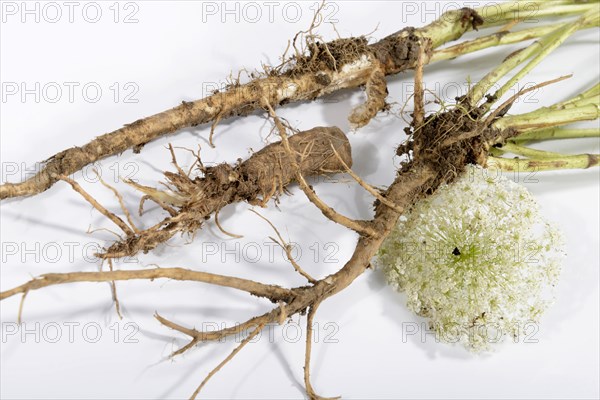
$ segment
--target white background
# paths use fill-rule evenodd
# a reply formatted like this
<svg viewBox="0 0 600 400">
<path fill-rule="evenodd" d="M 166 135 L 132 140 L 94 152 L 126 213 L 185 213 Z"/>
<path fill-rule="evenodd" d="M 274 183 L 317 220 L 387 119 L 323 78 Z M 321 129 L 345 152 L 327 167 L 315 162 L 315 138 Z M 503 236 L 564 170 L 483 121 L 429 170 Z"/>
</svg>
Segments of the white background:
<svg viewBox="0 0 600 400">
<path fill-rule="evenodd" d="M 215 15 L 204 13 L 201 1 L 140 1 L 116 6 L 120 11 L 116 23 L 114 2 L 98 3 L 103 15 L 97 23 L 86 22 L 82 14 L 86 1 L 77 4 L 70 24 L 67 6 L 58 1 L 63 16 L 54 24 L 55 11 L 38 2 L 40 17 L 3 14 L 0 48 L 2 85 L 40 83 L 40 97 L 3 94 L 1 130 L 2 181 L 19 181 L 36 162 L 137 119 L 201 97 L 235 71 L 277 63 L 289 39 L 311 23 L 315 2 L 304 2 L 285 7 L 285 2 L 268 6 L 258 2 L 262 17 L 240 2 L 237 14 L 223 14 L 221 1 L 210 5 Z M 494 353 L 476 357 L 459 347 L 436 343 L 432 335 L 404 335 L 407 327 L 424 322 L 406 309 L 403 298 L 386 285 L 379 271 L 368 271 L 345 291 L 322 304 L 317 316 L 319 339 L 313 347 L 313 386 L 321 395 L 354 398 L 598 398 L 599 176 L 596 170 L 513 175 L 536 195 L 547 219 L 557 222 L 567 235 L 567 257 L 556 303 L 545 315 L 532 343 L 505 344 Z M 236 342 L 203 345 L 171 361 L 165 356 L 185 343 L 185 337 L 163 327 L 151 317 L 155 311 L 183 325 L 201 327 L 203 323 L 234 324 L 271 309 L 268 303 L 235 291 L 201 284 L 164 281 L 117 283 L 125 318 L 119 321 L 111 304 L 109 284 L 73 284 L 30 292 L 24 307 L 24 326 L 15 327 L 19 297 L 1 302 L 1 398 L 185 398 L 233 348 Z M 109 244 L 115 237 L 105 231 L 87 234 L 88 228 L 115 228 L 63 182 L 37 197 L 1 202 L 2 291 L 45 272 L 96 271 L 99 264 L 87 262 L 82 251 L 94 243 Z M 269 263 L 269 227 L 248 210 L 248 204 L 236 204 L 222 211 L 221 222 L 229 230 L 246 236 L 241 241 L 224 237 L 210 221 L 190 245 L 181 237 L 132 263 L 120 262 L 119 268 L 185 267 L 289 286 L 305 284 L 279 254 Z M 304 398 L 302 374 L 304 339 L 295 337 L 306 318 L 294 316 L 288 328 L 275 328 L 248 347 L 216 375 L 201 394 L 206 398 Z M 209 129 L 203 125 L 151 143 L 138 156 L 129 151 L 97 164 L 104 178 L 118 188 L 134 211 L 140 195 L 113 177 L 119 174 L 152 186 L 161 180 L 161 170 L 173 170 L 165 144 L 193 148 L 201 145 L 204 162 L 232 162 L 269 142 L 270 124 L 261 114 L 219 124 L 214 151 L 206 143 Z M 301 265 L 313 276 L 322 277 L 339 269 L 354 250 L 355 235 L 325 220 L 294 186 L 276 209 L 272 203 L 262 212 L 302 249 Z M 375 186 L 391 183 L 395 169 L 394 147 L 405 139 L 398 110 L 412 92 L 412 72 L 389 78 L 390 102 L 396 102 L 395 113 L 379 116 L 365 128 L 350 133 L 355 171 Z M 539 82 L 573 72 L 573 79 L 540 90 L 517 103 L 510 113 L 528 111 L 573 95 L 598 81 L 598 30 L 578 33 L 522 82 Z M 379 39 L 408 25 L 421 26 L 458 2 L 361 2 L 337 2 L 325 11 L 342 36 L 368 34 Z M 518 46 L 508 47 L 426 67 L 426 86 L 448 100 L 465 91 L 467 78 L 476 81 Z M 362 92 L 348 90 L 314 103 L 288 105 L 277 112 L 299 129 L 333 124 L 348 132 L 348 111 L 363 100 Z M 338 211 L 355 218 L 370 218 L 372 199 L 345 176 L 337 176 L 339 183 L 319 182 L 315 190 Z M 115 196 L 95 182 L 90 168 L 87 179 L 74 175 L 84 188 L 112 210 L 117 211 Z M 599 152 L 598 139 L 561 143 L 564 152 Z M 80 90 L 87 82 L 102 89 L 101 98 L 93 104 Z M 165 216 L 155 208 L 136 222 L 146 227 Z M 55 82 L 63 88 L 62 98 L 53 103 L 56 92 L 43 92 L 44 85 Z M 241 254 L 239 262 L 232 253 L 207 254 L 206 250 L 222 245 Z M 336 36 L 329 23 L 319 30 L 328 41 Z M 180 164 L 190 165 L 193 156 L 179 149 Z M 71 103 L 66 82 L 78 83 Z M 94 344 L 95 328 L 100 328 L 101 338 Z M 133 332 L 134 343 L 126 343 L 125 336 Z M 95 18 L 88 5 L 86 18 Z M 121 88 L 115 100 L 114 83 Z M 127 15 L 137 23 L 123 23 Z"/>
</svg>

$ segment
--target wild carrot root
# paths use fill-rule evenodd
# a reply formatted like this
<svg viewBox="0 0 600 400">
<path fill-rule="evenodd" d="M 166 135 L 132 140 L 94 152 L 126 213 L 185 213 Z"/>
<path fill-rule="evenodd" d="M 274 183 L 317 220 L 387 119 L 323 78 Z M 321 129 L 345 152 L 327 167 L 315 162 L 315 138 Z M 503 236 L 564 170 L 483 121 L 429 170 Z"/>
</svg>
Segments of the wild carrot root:
<svg viewBox="0 0 600 400">
<path fill-rule="evenodd" d="M 415 62 L 415 110 L 411 126 L 406 129 L 410 139 L 396 150 L 404 158 L 393 182 L 386 190 L 380 191 L 370 186 L 350 170 L 352 163 L 350 147 L 344 134 L 338 128 L 318 128 L 288 137 L 287 129 L 275 114 L 274 105 L 282 104 L 266 94 L 255 98 L 250 108 L 265 108 L 274 121 L 282 140 L 253 155 L 249 160 L 235 165 L 223 164 L 213 168 L 204 168 L 199 160 L 202 177 L 191 178 L 178 167 L 178 173 L 165 173 L 172 190 L 162 191 L 138 185 L 134 185 L 172 215 L 153 228 L 142 231 L 106 210 L 65 175 L 54 175 L 53 179 L 64 179 L 125 232 L 126 238 L 110 247 L 103 256 L 111 258 L 148 250 L 170 238 L 176 232 L 193 232 L 201 226 L 204 219 L 231 202 L 244 201 L 262 206 L 271 198 L 280 196 L 288 182 L 297 181 L 310 202 L 322 212 L 324 216 L 355 231 L 359 237 L 352 256 L 336 273 L 316 279 L 309 277 L 308 284 L 288 289 L 255 281 L 177 268 L 73 273 L 44 275 L 15 288 L 0 293 L 0 300 L 53 285 L 75 282 L 112 282 L 121 280 L 166 278 L 201 282 L 244 291 L 252 295 L 268 299 L 273 303 L 273 309 L 263 314 L 249 318 L 246 322 L 216 331 L 202 331 L 177 324 L 157 314 L 156 318 L 160 323 L 189 337 L 189 342 L 172 355 L 181 354 L 201 342 L 216 341 L 231 335 L 248 334 L 238 347 L 213 369 L 192 394 L 194 399 L 210 378 L 228 362 L 268 324 L 280 323 L 297 314 L 308 314 L 304 371 L 304 380 L 308 397 L 312 400 L 321 399 L 310 382 L 311 326 L 318 308 L 323 301 L 343 290 L 370 267 L 370 263 L 402 213 L 421 199 L 434 193 L 440 185 L 451 183 L 470 163 L 487 164 L 492 146 L 502 146 L 519 135 L 523 123 L 539 122 L 539 115 L 504 116 L 516 96 L 510 99 L 495 110 L 489 111 L 496 100 L 495 96 L 485 96 L 487 100 L 480 104 L 491 86 L 476 86 L 477 95 L 465 96 L 453 107 L 439 113 L 424 115 L 422 70 L 429 57 L 429 49 L 437 42 L 421 37 L 411 52 L 411 62 Z M 355 221 L 341 215 L 319 199 L 303 177 L 345 170 L 376 198 L 374 219 L 368 221 Z M 326 65 L 329 61 L 334 72 L 345 64 L 337 56 L 336 47 L 314 43 L 315 48 L 321 47 L 324 53 L 314 52 L 317 61 Z M 368 74 L 373 80 L 366 91 L 377 97 L 382 91 L 377 71 L 368 68 Z M 309 68 L 299 74 L 314 73 L 315 79 L 328 80 L 323 77 L 317 79 L 321 66 L 316 71 Z M 313 65 L 309 59 L 297 58 L 297 66 Z M 370 115 L 377 102 L 360 110 Z M 470 14 L 465 14 L 467 22 L 476 24 L 477 20 Z M 572 104 L 587 104 L 589 99 L 585 97 Z M 586 115 L 582 119 L 597 118 L 597 114 Z M 343 45 L 361 45 L 353 40 Z M 302 274 L 301 267 L 294 264 L 294 269 Z M 378 67 L 386 69 L 386 63 L 381 62 Z M 553 124 L 573 120 L 569 117 Z M 501 67 L 512 62 L 510 57 Z M 545 40 L 551 43 L 554 36 Z"/>
<path fill-rule="evenodd" d="M 67 177 L 62 177 L 77 191 L 97 209 L 118 225 L 126 236 L 113 244 L 99 257 L 108 259 L 132 256 L 140 252 L 145 253 L 168 240 L 177 233 L 194 234 L 213 214 L 218 225 L 217 213 L 228 204 L 245 201 L 252 205 L 264 207 L 271 198 L 278 199 L 288 185 L 295 180 L 295 172 L 291 165 L 296 162 L 303 176 L 315 176 L 343 172 L 347 166 L 352 164 L 351 147 L 346 135 L 337 127 L 319 127 L 293 135 L 289 139 L 289 144 L 294 154 L 294 159 L 289 158 L 281 142 L 274 143 L 257 152 L 247 160 L 234 165 L 225 163 L 212 167 L 204 167 L 198 157 L 201 176 L 192 178 L 178 166 L 174 157 L 173 161 L 177 168 L 177 172 L 164 172 L 171 190 L 159 190 L 132 182 L 127 182 L 145 194 L 142 202 L 149 199 L 156 202 L 171 215 L 159 223 L 145 230 L 139 230 L 132 223 L 127 210 L 123 207 L 124 213 L 128 216 L 129 224 L 100 205 L 78 185 Z"/>
<path fill-rule="evenodd" d="M 413 160 L 403 163 L 394 181 L 389 188 L 380 194 L 387 202 L 375 201 L 375 219 L 364 222 L 376 235 L 359 234 L 359 239 L 353 255 L 340 270 L 333 274 L 311 282 L 307 285 L 290 289 L 278 288 L 259 282 L 241 282 L 235 278 L 176 270 L 179 278 L 217 284 L 242 290 L 254 295 L 267 298 L 275 303 L 275 307 L 267 313 L 250 318 L 246 322 L 214 332 L 205 332 L 179 325 L 157 314 L 157 321 L 190 337 L 190 342 L 172 355 L 181 354 L 201 342 L 216 341 L 224 337 L 259 330 L 270 323 L 281 323 L 295 314 L 309 312 L 309 324 L 314 317 L 317 307 L 323 301 L 348 287 L 355 279 L 368 269 L 372 258 L 395 225 L 402 212 L 421 198 L 434 192 L 439 185 L 452 181 L 455 175 L 448 171 L 460 172 L 469 163 L 478 159 L 480 154 L 486 154 L 487 142 L 498 140 L 503 134 L 498 130 L 489 130 L 470 123 L 471 118 L 457 112 L 455 116 L 442 118 L 446 123 L 431 125 L 438 127 L 425 130 L 414 138 L 413 148 L 420 149 Z M 142 270 L 114 271 L 73 274 L 53 274 L 41 277 L 0 294 L 0 300 L 51 285 L 87 281 L 107 281 L 169 277 L 175 273 L 169 268 L 158 272 L 150 272 Z M 307 342 L 304 377 L 308 395 L 312 399 L 320 399 L 310 382 L 310 346 Z M 437 139 L 470 131 L 477 128 L 480 136 L 469 137 L 463 145 L 453 144 Z M 192 397 L 196 396 L 207 380 L 239 351 L 248 341 L 243 341 L 240 346 L 209 374 Z M 429 146 L 436 150 L 433 154 L 452 154 L 442 162 L 442 157 L 429 154 L 426 150 Z M 287 153 L 288 158 L 286 166 L 293 164 L 293 157 L 299 160 L 297 151 Z M 290 149 L 297 149 L 292 143 L 299 134 L 289 137 Z M 286 137 L 286 132 L 281 132 L 282 138 Z M 302 168 L 302 163 L 298 161 L 296 165 Z M 422 130 L 421 125 L 414 130 Z M 282 146 L 278 144 L 278 154 Z M 346 165 L 351 160 L 345 159 Z M 282 154 L 282 162 L 286 157 Z M 457 128 L 445 131 L 451 127 Z"/>
<path fill-rule="evenodd" d="M 345 88 L 353 88 L 366 85 L 367 102 L 352 112 L 350 119 L 354 126 L 364 126 L 381 110 L 386 107 L 387 88 L 384 77 L 414 68 L 421 46 L 429 54 L 433 48 L 460 37 L 464 32 L 482 23 L 481 17 L 471 8 L 447 12 L 435 22 L 420 29 L 406 28 L 370 45 L 365 37 L 339 39 L 325 43 L 313 41 L 308 44 L 308 55 L 299 52 L 280 66 L 266 71 L 264 75 L 243 85 L 236 81 L 223 91 L 193 102 L 185 102 L 174 108 L 149 117 L 138 120 L 115 131 L 99 136 L 84 146 L 67 149 L 46 160 L 42 170 L 30 179 L 20 183 L 5 183 L 0 186 L 0 199 L 33 195 L 45 191 L 55 183 L 59 176 L 67 176 L 96 161 L 132 149 L 137 153 L 147 143 L 157 138 L 187 127 L 213 122 L 209 141 L 212 145 L 212 134 L 217 123 L 226 118 L 248 115 L 262 109 L 262 99 L 266 98 L 273 107 L 300 101 L 310 101 Z"/>
<path fill-rule="evenodd" d="M 407 27 L 372 44 L 363 36 L 338 39 L 328 42 L 319 41 L 320 37 L 312 32 L 318 25 L 315 19 L 305 36 L 307 52 L 297 49 L 294 42 L 295 54 L 277 67 L 265 66 L 265 72 L 243 85 L 236 79 L 223 91 L 193 102 L 185 102 L 169 110 L 136 121 L 112 132 L 99 136 L 87 144 L 62 151 L 46 160 L 41 171 L 31 178 L 19 183 L 5 183 L 0 186 L 0 199 L 35 195 L 48 189 L 56 182 L 58 176 L 69 176 L 87 165 L 129 149 L 138 153 L 146 143 L 184 128 L 208 123 L 212 124 L 208 141 L 212 145 L 215 128 L 222 119 L 238 116 L 246 116 L 262 109 L 262 98 L 266 98 L 273 108 L 292 102 L 310 101 L 346 88 L 365 87 L 366 101 L 350 113 L 349 120 L 352 127 L 363 127 L 379 112 L 388 108 L 386 76 L 396 74 L 416 67 L 419 54 L 424 54 L 423 63 L 451 58 L 493 46 L 519 42 L 541 36 L 548 32 L 550 27 L 512 32 L 507 31 L 520 21 L 515 19 L 516 11 L 525 5 L 518 1 L 475 10 L 466 8 L 446 12 L 430 24 L 420 28 Z M 576 0 L 564 0 L 553 2 L 531 0 L 525 6 L 536 8 L 536 17 L 558 16 L 580 14 L 593 8 L 595 4 L 582 3 Z M 451 41 L 458 39 L 470 29 L 508 24 L 502 31 L 495 35 L 483 37 L 445 49 L 434 50 Z M 584 29 L 594 25 L 587 22 L 576 29 Z"/>
<path fill-rule="evenodd" d="M 0 300 L 51 285 L 87 281 L 107 281 L 169 277 L 212 283 L 245 291 L 253 295 L 264 297 L 275 303 L 275 307 L 267 313 L 250 318 L 246 322 L 214 332 L 205 332 L 179 325 L 157 314 L 157 321 L 190 337 L 190 342 L 172 355 L 181 354 L 201 342 L 216 341 L 224 337 L 245 332 L 255 332 L 270 323 L 281 323 L 295 314 L 309 312 L 308 324 L 312 321 L 319 304 L 347 287 L 370 266 L 371 260 L 395 225 L 402 212 L 420 199 L 433 193 L 442 184 L 451 182 L 468 163 L 484 160 L 490 144 L 504 141 L 515 131 L 495 129 L 479 122 L 479 111 L 474 111 L 466 114 L 461 106 L 450 111 L 426 118 L 422 115 L 414 119 L 424 123 L 412 125 L 412 141 L 398 150 L 403 156 L 414 155 L 402 164 L 393 183 L 385 191 L 378 193 L 373 220 L 362 223 L 372 234 L 358 232 L 359 238 L 353 255 L 339 271 L 323 278 L 309 281 L 308 285 L 287 289 L 252 281 L 241 281 L 236 278 L 177 269 L 167 269 L 156 272 L 141 270 L 113 271 L 72 274 L 54 274 L 42 276 L 16 288 L 0 293 Z M 284 126 L 267 104 L 282 139 L 281 143 L 275 144 L 236 167 L 224 166 L 201 179 L 177 181 L 177 197 L 186 192 L 188 197 L 196 193 L 197 185 L 202 185 L 202 179 L 208 179 L 211 188 L 221 185 L 220 193 L 231 191 L 228 198 L 240 198 L 239 193 L 234 187 L 243 186 L 243 171 L 259 174 L 267 171 L 263 168 L 250 169 L 254 157 L 261 157 L 270 151 L 269 160 L 275 153 L 278 161 L 269 165 L 275 168 L 280 165 L 280 178 L 299 178 L 304 174 L 350 168 L 351 162 L 348 145 L 340 131 L 334 128 L 316 128 L 308 133 L 294 135 L 289 137 Z M 258 198 L 260 192 L 270 195 L 273 187 L 278 188 L 278 180 L 271 177 L 253 184 L 252 196 L 242 200 L 262 202 L 266 197 Z M 307 393 L 311 399 L 320 399 L 310 381 L 310 346 L 307 342 L 304 377 Z M 196 396 L 208 379 L 249 342 L 244 340 L 200 385 L 191 398 Z M 130 251 L 143 250 L 143 245 L 133 240 L 107 252 L 112 257 L 115 251 Z M 189 200 L 187 212 L 193 216 L 203 215 L 201 211 L 194 211 L 194 200 Z M 330 144 L 318 141 L 326 132 L 334 137 Z M 324 212 L 325 216 L 338 223 L 339 213 L 328 214 Z M 305 190 L 311 202 L 321 209 L 322 205 Z M 421 63 L 415 78 L 420 81 L 423 72 Z M 305 160 L 321 155 L 319 162 Z M 144 245 L 152 246 L 149 238 Z M 422 105 L 414 109 L 423 112 Z M 313 135 L 309 141 L 303 136 Z M 303 158 L 300 154 L 314 154 Z M 168 225 L 161 229 L 168 232 Z M 337 149 L 332 152 L 331 143 Z M 422 87 L 419 81 L 416 88 Z"/>
<path fill-rule="evenodd" d="M 401 164 L 394 181 L 386 190 L 377 194 L 375 204 L 375 215 L 372 220 L 363 222 L 374 234 L 359 233 L 359 239 L 353 254 L 343 267 L 333 274 L 311 281 L 306 285 L 288 289 L 259 282 L 243 280 L 237 278 L 180 269 L 160 269 L 156 271 L 136 270 L 45 275 L 12 289 L 0 293 L 0 300 L 19 294 L 26 295 L 31 291 L 52 285 L 76 282 L 109 282 L 118 280 L 168 278 L 203 282 L 241 290 L 253 295 L 269 299 L 275 306 L 267 313 L 249 318 L 246 322 L 217 331 L 202 331 L 180 325 L 156 314 L 156 318 L 160 323 L 189 337 L 189 342 L 172 355 L 182 354 L 199 343 L 211 341 L 216 342 L 225 337 L 251 332 L 246 339 L 207 376 L 193 393 L 192 398 L 196 396 L 210 378 L 238 353 L 261 330 L 268 324 L 281 323 L 293 315 L 308 313 L 307 324 L 308 333 L 318 307 L 325 300 L 343 290 L 370 267 L 371 261 L 403 212 L 421 199 L 434 193 L 440 185 L 452 182 L 469 163 L 485 164 L 491 146 L 504 143 L 519 133 L 514 129 L 493 126 L 502 117 L 486 115 L 486 105 L 473 106 L 464 98 L 455 107 L 444 112 L 430 115 L 416 115 L 409 130 L 410 141 L 400 146 L 396 152 L 407 159 Z M 318 144 L 310 145 L 311 141 L 299 149 L 297 142 L 302 134 L 297 134 L 288 138 L 284 127 L 271 108 L 267 106 L 282 137 L 282 142 L 271 146 L 278 146 L 276 153 L 288 172 L 287 177 L 300 176 L 304 173 L 301 154 L 308 148 L 315 149 Z M 316 392 L 310 381 L 311 335 L 307 335 L 304 369 L 304 380 L 308 396 L 311 400 L 322 399 Z M 241 171 L 241 168 L 227 167 L 224 174 L 209 178 L 219 182 L 227 182 L 232 171 Z M 335 149 L 325 159 L 330 161 L 345 158 L 343 169 L 348 168 L 350 160 L 341 154 L 338 158 Z M 421 88 L 422 64 L 416 72 L 416 88 Z M 424 113 L 422 104 L 414 106 L 417 113 Z M 337 222 L 338 214 L 323 214 Z M 308 198 L 318 208 L 322 208 L 312 196 Z M 319 171 L 325 169 L 325 163 L 319 161 Z M 267 183 L 255 186 L 270 189 Z M 415 96 L 420 102 L 423 96 Z"/>
</svg>

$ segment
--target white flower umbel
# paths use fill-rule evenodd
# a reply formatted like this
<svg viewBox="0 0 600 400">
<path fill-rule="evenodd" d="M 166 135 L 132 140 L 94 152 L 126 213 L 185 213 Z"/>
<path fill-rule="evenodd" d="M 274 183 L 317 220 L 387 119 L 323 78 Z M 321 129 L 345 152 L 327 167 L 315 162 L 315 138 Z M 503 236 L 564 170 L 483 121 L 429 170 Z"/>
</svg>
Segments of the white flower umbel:
<svg viewBox="0 0 600 400">
<path fill-rule="evenodd" d="M 435 194 L 419 202 L 404 216 L 379 251 L 377 263 L 384 271 L 390 284 L 407 294 L 408 307 L 416 313 L 430 319 L 430 327 L 441 341 L 461 343 L 473 351 L 488 350 L 491 344 L 501 341 L 507 336 L 522 340 L 524 333 L 531 333 L 541 314 L 553 298 L 553 288 L 557 282 L 563 257 L 562 238 L 556 229 L 542 219 L 537 203 L 526 188 L 478 166 L 468 166 L 467 171 L 452 184 L 440 187 Z"/>
</svg>

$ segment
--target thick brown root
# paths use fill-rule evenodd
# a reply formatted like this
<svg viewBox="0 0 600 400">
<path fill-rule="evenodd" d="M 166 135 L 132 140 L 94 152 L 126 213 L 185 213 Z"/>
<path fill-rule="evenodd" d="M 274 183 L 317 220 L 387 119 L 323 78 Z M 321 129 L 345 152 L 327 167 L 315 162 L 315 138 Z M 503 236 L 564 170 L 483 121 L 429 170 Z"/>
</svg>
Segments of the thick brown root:
<svg viewBox="0 0 600 400">
<path fill-rule="evenodd" d="M 135 231 L 127 226 L 123 220 L 96 203 L 89 194 L 79 191 L 93 205 L 121 227 L 125 235 L 124 239 L 113 244 L 99 257 L 106 258 L 118 258 L 135 255 L 139 252 L 146 252 L 165 242 L 177 233 L 194 234 L 204 222 L 226 205 L 244 201 L 254 205 L 264 206 L 272 197 L 277 198 L 283 193 L 286 186 L 295 181 L 295 170 L 292 166 L 292 162 L 299 167 L 303 176 L 315 176 L 343 172 L 347 166 L 352 164 L 351 147 L 346 135 L 337 127 L 318 127 L 294 135 L 289 138 L 289 143 L 295 155 L 295 160 L 290 159 L 286 150 L 281 142 L 273 143 L 253 155 L 247 160 L 234 165 L 224 163 L 213 167 L 202 168 L 203 176 L 192 179 L 180 169 L 177 173 L 168 172 L 164 173 L 173 190 L 162 191 L 132 183 L 135 187 L 144 192 L 146 196 L 170 211 L 171 215 L 152 227 L 142 231 Z"/>
<path fill-rule="evenodd" d="M 137 153 L 148 142 L 187 127 L 208 123 L 215 125 L 218 121 L 235 116 L 245 116 L 261 109 L 264 97 L 274 107 L 293 102 L 312 100 L 339 90 L 367 85 L 368 99 L 364 109 L 354 113 L 352 118 L 357 126 L 365 125 L 384 105 L 385 82 L 383 76 L 398 73 L 415 67 L 422 46 L 427 47 L 423 50 L 429 54 L 433 48 L 460 37 L 463 33 L 483 22 L 476 12 L 470 9 L 460 9 L 443 14 L 437 21 L 420 29 L 405 28 L 375 43 L 369 45 L 364 37 L 339 39 L 326 43 L 317 43 L 309 48 L 309 54 L 296 56 L 279 68 L 270 70 L 266 75 L 243 85 L 233 83 L 227 90 L 193 102 L 184 102 L 179 106 L 155 115 L 136 121 L 117 130 L 100 136 L 83 146 L 70 148 L 55 155 L 45 161 L 43 169 L 33 177 L 21 183 L 5 183 L 0 186 L 0 199 L 34 195 L 47 190 L 57 181 L 59 176 L 69 176 L 89 164 L 132 148 Z M 430 41 L 427 36 L 435 36 L 435 42 Z"/>
</svg>

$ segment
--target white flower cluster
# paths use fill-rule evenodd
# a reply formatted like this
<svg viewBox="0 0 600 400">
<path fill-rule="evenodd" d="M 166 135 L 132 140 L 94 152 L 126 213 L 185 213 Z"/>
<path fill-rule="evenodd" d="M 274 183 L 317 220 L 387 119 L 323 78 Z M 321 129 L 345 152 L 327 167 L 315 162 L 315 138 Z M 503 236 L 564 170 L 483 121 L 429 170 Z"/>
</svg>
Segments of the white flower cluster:
<svg viewBox="0 0 600 400">
<path fill-rule="evenodd" d="M 527 325 L 536 322 L 553 297 L 552 289 L 557 283 L 563 257 L 562 238 L 556 228 L 543 221 L 537 204 L 526 188 L 478 166 L 468 166 L 467 171 L 452 184 L 440 187 L 435 194 L 419 202 L 404 216 L 381 248 L 377 263 L 384 271 L 390 284 L 407 294 L 408 307 L 416 313 L 430 319 L 430 327 L 441 341 L 460 342 L 473 351 L 490 350 L 490 344 L 503 340 L 508 335 L 516 338 L 523 334 Z"/>
</svg>

